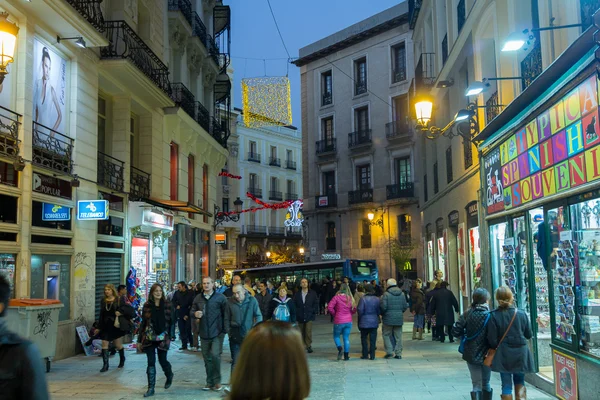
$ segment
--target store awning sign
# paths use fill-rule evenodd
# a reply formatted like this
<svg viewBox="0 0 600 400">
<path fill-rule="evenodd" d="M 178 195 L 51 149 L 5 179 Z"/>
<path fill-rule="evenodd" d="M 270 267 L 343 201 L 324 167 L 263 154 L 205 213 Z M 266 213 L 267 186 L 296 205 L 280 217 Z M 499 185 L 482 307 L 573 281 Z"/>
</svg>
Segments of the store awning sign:
<svg viewBox="0 0 600 400">
<path fill-rule="evenodd" d="M 215 236 L 215 244 L 224 245 L 226 244 L 226 234 L 224 233 L 216 233 Z"/>
<path fill-rule="evenodd" d="M 81 221 L 86 220 L 107 220 L 109 217 L 109 204 L 107 200 L 82 200 L 77 202 L 77 219 Z"/>
<path fill-rule="evenodd" d="M 67 207 L 59 205 L 48 203 L 43 203 L 42 212 L 42 221 L 69 221 L 71 218 L 71 209 Z"/>
</svg>

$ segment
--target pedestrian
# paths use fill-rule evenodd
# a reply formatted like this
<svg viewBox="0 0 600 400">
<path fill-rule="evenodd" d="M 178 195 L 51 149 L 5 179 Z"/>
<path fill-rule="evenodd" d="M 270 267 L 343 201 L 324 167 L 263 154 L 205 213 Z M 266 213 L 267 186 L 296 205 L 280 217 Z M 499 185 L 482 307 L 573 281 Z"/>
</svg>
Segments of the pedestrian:
<svg viewBox="0 0 600 400">
<path fill-rule="evenodd" d="M 231 380 L 231 391 L 227 400 L 262 400 L 266 399 L 279 400 L 306 400 L 310 394 L 310 377 L 307 360 L 303 350 L 301 334 L 288 323 L 273 321 L 268 321 L 258 325 L 250 331 L 242 344 L 237 367 L 234 371 Z M 257 368 L 257 360 L 261 361 Z"/>
<path fill-rule="evenodd" d="M 381 299 L 380 307 L 381 311 L 383 325 L 382 330 L 386 354 L 384 358 L 388 359 L 393 357 L 400 360 L 402 357 L 403 346 L 402 335 L 403 315 L 408 307 L 405 295 L 398 286 L 395 279 L 391 278 L 387 280 L 387 288 Z M 393 339 L 396 344 L 391 344 Z"/>
<path fill-rule="evenodd" d="M 257 299 L 262 316 L 264 321 L 270 318 L 269 310 L 270 312 L 270 304 L 273 296 L 269 293 L 266 280 L 258 284 L 258 292 L 255 297 Z"/>
<path fill-rule="evenodd" d="M 377 297 L 381 297 L 383 294 L 383 292 L 380 285 L 378 285 L 376 280 L 372 280 L 371 283 L 375 290 L 375 294 Z"/>
<path fill-rule="evenodd" d="M 175 308 L 177 324 L 179 329 L 182 346 L 181 345 L 181 350 L 188 350 L 188 342 L 191 348 L 193 345 L 193 340 L 191 326 L 191 320 L 189 314 L 195 295 L 194 297 L 195 286 L 191 291 L 185 283 L 185 281 L 180 281 L 178 284 L 178 291 L 172 296 L 172 301 Z"/>
<path fill-rule="evenodd" d="M 199 319 L 199 333 L 201 344 L 201 348 L 206 371 L 207 381 L 202 390 L 207 391 L 213 390 L 218 391 L 222 390 L 221 382 L 220 355 L 221 357 L 224 335 L 224 316 L 227 300 L 224 295 L 214 291 L 214 280 L 210 277 L 204 277 L 202 281 L 203 289 L 203 293 L 196 296 L 191 309 L 190 316 Z"/>
<path fill-rule="evenodd" d="M 288 322 L 294 324 L 296 323 L 296 310 L 295 305 L 291 298 L 288 297 L 288 289 L 283 282 L 279 289 L 279 295 L 271 300 L 269 314 L 270 319 L 284 322 Z"/>
<path fill-rule="evenodd" d="M 190 321 L 192 340 L 191 344 L 192 348 L 192 351 L 196 352 L 200 351 L 199 327 L 199 320 L 193 317 L 190 317 Z M 194 296 L 192 300 L 192 304 L 197 295 L 202 293 L 202 282 L 196 284 L 196 288 L 194 292 Z M 190 311 L 191 313 L 191 306 Z"/>
<path fill-rule="evenodd" d="M 360 300 L 365 294 L 365 289 L 363 285 L 364 284 L 359 283 L 356 287 L 356 291 L 354 293 L 354 301 L 357 306 Z"/>
<path fill-rule="evenodd" d="M 374 286 L 368 284 L 364 287 L 365 295 L 360 300 L 357 307 L 358 315 L 358 324 L 361 335 L 362 354 L 361 359 L 367 359 L 374 360 L 376 347 L 377 334 L 380 318 L 380 300 L 375 294 Z"/>
<path fill-rule="evenodd" d="M 232 360 L 231 372 L 233 373 L 240 350 L 241 345 L 246 335 L 252 327 L 263 320 L 257 300 L 253 297 L 249 295 L 243 285 L 239 284 L 232 288 L 234 294 L 233 297 L 227 300 L 224 317 L 224 323 L 225 331 L 229 336 L 230 349 Z"/>
<path fill-rule="evenodd" d="M 497 289 L 495 295 L 499 307 L 491 312 L 486 334 L 488 347 L 496 350 L 491 366 L 491 370 L 500 373 L 502 385 L 501 399 L 506 400 L 512 400 L 513 384 L 514 382 L 515 396 L 517 400 L 526 399 L 525 374 L 535 372 L 533 357 L 527 342 L 532 338 L 532 331 L 527 314 L 522 310 L 517 309 L 514 304 L 513 294 L 510 288 L 503 286 Z"/>
<path fill-rule="evenodd" d="M 306 278 L 302 278 L 300 282 L 300 289 L 294 296 L 294 304 L 296 311 L 296 322 L 297 322 L 301 332 L 304 345 L 307 352 L 312 354 L 312 326 L 318 312 L 319 302 L 317 294 L 315 291 L 309 288 L 309 280 Z"/>
<path fill-rule="evenodd" d="M 436 329 L 440 342 L 445 343 L 445 330 L 447 330 L 450 344 L 454 342 L 452 331 L 452 327 L 455 321 L 455 312 L 459 313 L 459 308 L 457 300 L 453 293 L 448 288 L 447 290 L 448 284 L 447 280 L 440 283 L 440 289 L 436 291 L 431 300 L 431 311 L 436 317 Z"/>
<path fill-rule="evenodd" d="M 178 291 L 179 284 L 177 283 L 173 283 L 171 291 L 168 291 L 168 293 L 166 297 L 169 302 L 170 302 L 172 309 L 172 316 L 176 316 L 177 314 L 172 300 L 175 293 L 179 292 Z M 173 323 L 171 324 L 170 325 L 170 334 L 171 340 L 175 340 L 177 339 L 176 332 L 176 325 L 178 324 Z"/>
<path fill-rule="evenodd" d="M 252 287 L 252 282 L 250 278 L 248 277 L 247 276 L 244 280 L 244 288 L 253 298 L 256 294 L 256 293 L 254 289 Z"/>
<path fill-rule="evenodd" d="M 143 397 L 150 397 L 155 394 L 156 372 L 156 355 L 158 354 L 159 363 L 166 377 L 164 388 L 167 389 L 171 386 L 174 376 L 171 365 L 167 359 L 167 354 L 170 346 L 169 327 L 172 322 L 171 317 L 171 306 L 164 295 L 162 287 L 159 283 L 155 283 L 151 288 L 148 296 L 148 300 L 144 305 L 142 311 L 142 322 L 140 326 L 137 345 L 138 351 L 144 352 L 147 357 L 147 370 L 148 388 Z"/>
<path fill-rule="evenodd" d="M 483 361 L 488 350 L 488 346 L 486 340 L 486 327 L 490 319 L 489 304 L 490 294 L 485 288 L 477 288 L 473 293 L 472 305 L 469 310 L 462 314 L 454 325 L 452 330 L 453 334 L 456 338 L 461 339 L 464 346 L 462 358 L 466 361 L 470 374 L 473 388 L 471 394 L 471 400 L 491 400 L 493 392 L 490 383 L 490 377 L 491 373 L 490 368 L 484 365 Z"/>
<path fill-rule="evenodd" d="M 46 400 L 50 398 L 45 377 L 45 372 L 42 358 L 36 345 L 24 338 L 10 331 L 4 318 L 8 307 L 11 294 L 10 283 L 4 274 L 0 274 L 0 386 L 3 400 Z"/>
<path fill-rule="evenodd" d="M 275 293 L 275 289 L 272 282 L 271 281 L 267 281 L 267 289 L 270 295 L 271 293 L 272 297 Z"/>
<path fill-rule="evenodd" d="M 326 277 L 322 279 L 322 280 L 320 292 L 319 305 L 321 314 L 325 314 L 327 299 L 328 301 L 327 296 L 329 284 L 329 280 L 328 277 Z"/>
<path fill-rule="evenodd" d="M 439 341 L 436 323 L 436 318 L 435 313 L 432 312 L 432 299 L 435 294 L 441 287 L 441 282 L 439 282 L 431 289 L 431 282 L 428 290 L 425 295 L 426 318 L 428 329 L 428 333 L 432 332 L 432 341 Z"/>
<path fill-rule="evenodd" d="M 333 336 L 338 352 L 337 360 L 342 360 L 342 352 L 345 361 L 349 360 L 349 356 L 350 342 L 349 338 L 352 326 L 352 316 L 356 311 L 356 306 L 348 284 L 341 284 L 340 289 L 338 292 L 328 304 L 328 310 L 334 320 Z M 342 349 L 342 345 L 340 341 L 340 335 L 342 335 L 344 347 Z"/>
<path fill-rule="evenodd" d="M 110 342 L 114 342 L 114 344 L 119 353 L 120 362 L 117 368 L 124 368 L 125 356 L 121 338 L 127 333 L 120 329 L 120 321 L 118 317 L 122 315 L 120 308 L 120 301 L 116 290 L 114 284 L 106 284 L 104 287 L 104 298 L 101 300 L 99 322 L 100 337 L 102 341 L 102 352 L 103 366 L 100 372 L 106 372 L 109 368 L 109 346 Z"/>
<path fill-rule="evenodd" d="M 235 275 L 232 277 L 231 284 L 227 289 L 226 289 L 224 293 L 223 293 L 225 297 L 229 298 L 233 296 L 233 292 L 232 290 L 233 286 L 237 285 L 242 283 L 241 277 L 239 275 Z"/>
<path fill-rule="evenodd" d="M 425 295 L 421 289 L 422 285 L 422 279 L 416 279 L 413 283 L 413 287 L 410 296 L 410 310 L 414 317 L 413 330 L 413 340 L 422 340 L 425 320 Z"/>
</svg>

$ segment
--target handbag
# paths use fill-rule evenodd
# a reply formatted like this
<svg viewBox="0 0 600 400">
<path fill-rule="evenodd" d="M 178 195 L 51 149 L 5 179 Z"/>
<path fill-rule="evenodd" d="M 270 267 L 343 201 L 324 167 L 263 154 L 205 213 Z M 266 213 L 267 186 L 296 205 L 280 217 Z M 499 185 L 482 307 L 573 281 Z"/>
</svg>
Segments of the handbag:
<svg viewBox="0 0 600 400">
<path fill-rule="evenodd" d="M 488 314 L 483 325 L 473 336 L 469 337 L 465 336 L 464 334 L 459 345 L 458 351 L 460 354 L 464 354 L 464 349 L 467 341 L 473 340 L 474 339 L 480 335 L 485 328 L 490 318 L 490 313 L 488 313 Z"/>
<path fill-rule="evenodd" d="M 491 367 L 493 360 L 497 350 L 505 338 L 513 323 L 516 317 L 518 310 L 519 309 L 515 308 L 515 311 L 513 316 L 504 334 L 498 344 L 496 348 L 497 349 L 488 349 L 484 359 L 483 364 L 488 367 Z"/>
</svg>

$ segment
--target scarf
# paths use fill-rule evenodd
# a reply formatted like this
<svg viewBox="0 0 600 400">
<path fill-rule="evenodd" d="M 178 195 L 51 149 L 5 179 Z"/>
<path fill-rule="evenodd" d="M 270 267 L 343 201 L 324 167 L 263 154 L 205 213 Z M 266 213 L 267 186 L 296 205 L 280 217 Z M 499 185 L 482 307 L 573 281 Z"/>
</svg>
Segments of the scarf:
<svg viewBox="0 0 600 400">
<path fill-rule="evenodd" d="M 151 316 L 150 321 L 153 329 L 156 335 L 162 334 L 166 329 L 166 321 L 164 305 L 164 300 L 161 298 L 158 308 L 155 304 L 153 300 L 150 304 L 151 312 Z"/>
</svg>

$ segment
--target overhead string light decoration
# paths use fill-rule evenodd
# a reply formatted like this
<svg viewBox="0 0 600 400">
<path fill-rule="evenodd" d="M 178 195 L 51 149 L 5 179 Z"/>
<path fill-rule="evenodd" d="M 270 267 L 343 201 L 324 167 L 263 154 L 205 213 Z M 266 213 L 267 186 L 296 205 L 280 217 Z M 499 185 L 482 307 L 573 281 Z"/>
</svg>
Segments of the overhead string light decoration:
<svg viewBox="0 0 600 400">
<path fill-rule="evenodd" d="M 229 178 L 241 180 L 242 178 L 242 176 L 234 175 L 225 171 L 221 171 L 218 175 L 218 176 L 222 177 L 224 176 Z"/>
<path fill-rule="evenodd" d="M 290 82 L 288 77 L 258 77 L 256 78 L 246 78 L 242 79 L 242 90 L 243 116 L 244 124 L 249 127 L 280 126 L 292 125 Z"/>
</svg>

